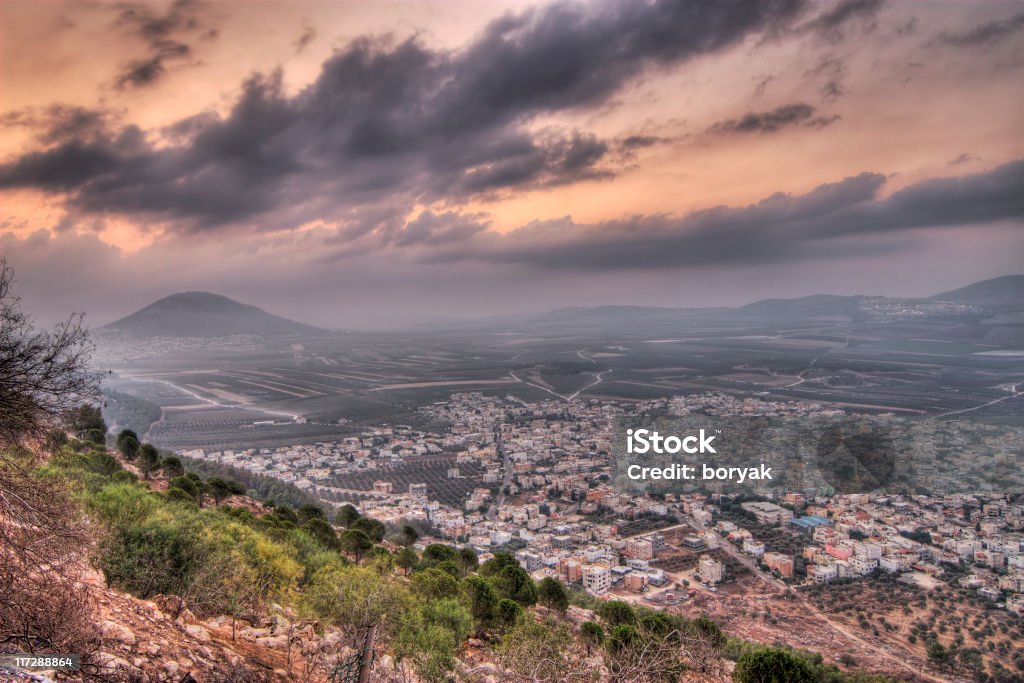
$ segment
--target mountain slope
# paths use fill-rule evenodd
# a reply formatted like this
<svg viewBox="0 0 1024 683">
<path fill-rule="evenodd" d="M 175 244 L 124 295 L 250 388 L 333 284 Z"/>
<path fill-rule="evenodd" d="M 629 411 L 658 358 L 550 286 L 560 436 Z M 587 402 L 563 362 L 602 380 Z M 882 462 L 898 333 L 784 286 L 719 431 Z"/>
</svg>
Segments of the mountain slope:
<svg viewBox="0 0 1024 683">
<path fill-rule="evenodd" d="M 793 318 L 802 317 L 822 317 L 843 316 L 856 319 L 861 316 L 860 307 L 860 297 L 819 294 L 793 299 L 765 299 L 734 309 L 738 313 L 750 315 Z"/>
<path fill-rule="evenodd" d="M 1024 308 L 1024 274 L 1003 276 L 970 284 L 963 287 L 934 295 L 931 299 L 945 301 L 951 301 L 968 304 L 996 306 L 1018 305 Z"/>
<path fill-rule="evenodd" d="M 104 329 L 139 337 L 167 336 L 178 337 L 215 337 L 246 334 L 268 336 L 319 333 L 323 330 L 268 313 L 257 307 L 241 303 L 220 295 L 207 292 L 185 292 L 167 296 L 127 316 L 104 327 Z"/>
</svg>

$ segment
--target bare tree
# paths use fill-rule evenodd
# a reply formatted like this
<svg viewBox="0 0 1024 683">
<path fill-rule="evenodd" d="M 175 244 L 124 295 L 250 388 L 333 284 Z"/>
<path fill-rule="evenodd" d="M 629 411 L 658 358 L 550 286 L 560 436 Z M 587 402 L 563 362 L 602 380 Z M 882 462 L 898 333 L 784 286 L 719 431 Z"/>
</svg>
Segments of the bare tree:
<svg viewBox="0 0 1024 683">
<path fill-rule="evenodd" d="M 31 317 L 22 310 L 19 298 L 12 294 L 13 272 L 7 265 L 6 260 L 0 257 L 0 446 L 20 443 L 25 438 L 40 438 L 61 414 L 84 401 L 95 400 L 99 395 L 99 376 L 88 368 L 93 349 L 81 315 L 74 315 L 50 331 L 36 329 Z"/>
<path fill-rule="evenodd" d="M 726 638 L 718 626 L 711 620 L 703 616 L 691 620 L 684 626 L 682 635 L 683 641 L 683 652 L 686 659 L 695 670 L 707 674 L 718 674 L 722 664 L 721 657 Z"/>
<path fill-rule="evenodd" d="M 90 539 L 78 507 L 56 479 L 36 477 L 32 470 L 38 458 L 19 444 L 30 441 L 40 442 L 47 429 L 56 425 L 61 414 L 78 403 L 98 397 L 98 377 L 87 370 L 91 347 L 79 315 L 57 326 L 52 332 L 38 331 L 9 290 L 14 277 L 5 260 L 0 257 L 0 651 L 21 651 L 39 654 L 74 653 L 83 654 L 83 677 L 94 678 L 100 675 L 92 658 L 101 642 L 93 622 L 89 588 L 79 580 Z"/>
<path fill-rule="evenodd" d="M 682 662 L 681 635 L 676 629 L 664 634 L 644 627 L 621 626 L 613 629 L 606 642 L 605 661 L 611 680 L 617 683 L 649 683 L 676 681 L 686 667 Z"/>
<path fill-rule="evenodd" d="M 496 649 L 500 664 L 504 668 L 503 679 L 517 683 L 550 683 L 561 682 L 584 683 L 598 679 L 598 673 L 586 659 L 583 648 L 578 644 L 565 625 L 552 618 L 539 622 L 526 615 L 503 639 Z"/>
</svg>

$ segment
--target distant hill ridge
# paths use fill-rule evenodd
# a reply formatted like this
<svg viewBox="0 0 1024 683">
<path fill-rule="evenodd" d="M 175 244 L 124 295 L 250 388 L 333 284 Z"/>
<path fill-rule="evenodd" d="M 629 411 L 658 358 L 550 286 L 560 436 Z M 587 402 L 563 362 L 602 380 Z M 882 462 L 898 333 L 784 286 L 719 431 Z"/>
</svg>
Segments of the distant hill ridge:
<svg viewBox="0 0 1024 683">
<path fill-rule="evenodd" d="M 539 322 L 598 320 L 621 322 L 685 315 L 720 313 L 724 312 L 746 316 L 781 318 L 810 318 L 843 317 L 855 320 L 863 318 L 862 306 L 868 299 L 887 298 L 862 295 L 815 294 L 796 298 L 772 298 L 759 300 L 736 308 L 674 308 L 631 306 L 564 307 L 534 316 L 530 319 Z M 974 283 L 961 288 L 937 294 L 927 299 L 977 305 L 1001 310 L 1005 309 L 1024 310 L 1024 273 L 999 277 Z M 903 297 L 888 297 L 898 301 Z"/>
<path fill-rule="evenodd" d="M 322 334 L 325 330 L 268 313 L 259 308 L 211 292 L 191 291 L 167 296 L 107 326 L 103 329 L 140 337 L 170 336 L 175 337 L 216 337 L 247 334 L 265 336 Z M 867 297 L 821 294 L 800 297 L 765 299 L 735 308 L 684 308 L 613 305 L 590 307 L 565 307 L 526 317 L 527 321 L 537 324 L 552 324 L 605 322 L 622 324 L 676 319 L 680 316 L 719 314 L 729 312 L 741 315 L 784 318 L 819 317 L 844 317 L 855 319 L 862 317 L 861 306 Z M 999 309 L 1024 310 L 1024 274 L 1014 274 L 982 281 L 931 296 L 931 300 L 950 301 Z"/>
<path fill-rule="evenodd" d="M 934 295 L 932 299 L 944 301 L 951 301 L 969 304 L 1002 306 L 1012 304 L 1022 304 L 1024 300 L 1024 274 L 1016 274 L 1003 276 L 978 282 L 956 289 Z"/>
<path fill-rule="evenodd" d="M 255 306 L 244 304 L 224 296 L 208 292 L 190 291 L 170 295 L 102 328 L 136 337 L 217 337 L 237 335 L 274 336 L 321 333 L 325 330 L 268 313 Z"/>
<path fill-rule="evenodd" d="M 816 317 L 823 316 L 841 316 L 853 318 L 859 317 L 861 313 L 860 308 L 863 297 L 819 294 L 793 299 L 763 299 L 733 310 L 739 313 L 751 315 L 761 315 L 781 317 L 804 316 Z"/>
</svg>

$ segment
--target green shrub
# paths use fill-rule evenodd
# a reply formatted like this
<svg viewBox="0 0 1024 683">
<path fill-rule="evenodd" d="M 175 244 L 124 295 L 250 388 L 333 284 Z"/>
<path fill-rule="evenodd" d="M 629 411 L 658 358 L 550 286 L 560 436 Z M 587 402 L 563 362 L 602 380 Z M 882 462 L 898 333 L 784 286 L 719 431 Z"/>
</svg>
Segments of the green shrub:
<svg viewBox="0 0 1024 683">
<path fill-rule="evenodd" d="M 415 593 L 428 600 L 454 597 L 458 596 L 460 590 L 458 582 L 451 574 L 438 568 L 430 567 L 412 574 L 412 586 Z"/>
<path fill-rule="evenodd" d="M 160 517 L 116 527 L 111 535 L 101 543 L 98 563 L 110 585 L 145 599 L 160 594 L 182 595 L 186 593 L 193 576 L 211 551 L 201 542 L 197 527 L 190 523 Z"/>
<path fill-rule="evenodd" d="M 564 585 L 556 579 L 550 577 L 546 577 L 539 582 L 537 589 L 537 598 L 539 603 L 557 611 L 564 612 L 568 609 L 569 603 L 569 597 Z"/>
<path fill-rule="evenodd" d="M 102 523 L 111 528 L 122 528 L 139 523 L 154 513 L 160 504 L 158 497 L 152 494 L 145 488 L 132 483 L 111 483 L 101 489 L 86 500 L 87 509 Z"/>
<path fill-rule="evenodd" d="M 602 604 L 598 609 L 598 614 L 612 627 L 624 624 L 634 624 L 636 621 L 636 614 L 633 608 L 629 603 L 619 600 L 610 600 Z"/>
<path fill-rule="evenodd" d="M 732 679 L 738 683 L 815 683 L 814 673 L 808 664 L 788 650 L 779 648 L 763 647 L 747 651 L 738 658 Z"/>
</svg>

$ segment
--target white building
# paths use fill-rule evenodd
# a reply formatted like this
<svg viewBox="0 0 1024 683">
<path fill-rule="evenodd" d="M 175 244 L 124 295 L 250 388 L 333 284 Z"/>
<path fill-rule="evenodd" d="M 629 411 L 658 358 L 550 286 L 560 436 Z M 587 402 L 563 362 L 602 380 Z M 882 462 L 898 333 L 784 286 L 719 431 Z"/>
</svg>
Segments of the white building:
<svg viewBox="0 0 1024 683">
<path fill-rule="evenodd" d="M 812 565 L 807 568 L 807 572 L 808 578 L 818 583 L 828 583 L 838 578 L 838 568 L 834 563 L 827 565 Z"/>
<path fill-rule="evenodd" d="M 724 577 L 724 565 L 720 562 L 706 555 L 700 558 L 698 569 L 699 576 L 705 583 L 714 584 L 720 583 Z"/>
<path fill-rule="evenodd" d="M 610 570 L 606 567 L 595 565 L 584 565 L 582 568 L 582 581 L 585 588 L 590 591 L 596 594 L 601 594 L 605 593 L 611 588 L 612 582 L 612 576 Z"/>
<path fill-rule="evenodd" d="M 763 543 L 757 542 L 751 539 L 748 539 L 744 541 L 742 549 L 746 553 L 755 557 L 759 558 L 763 556 L 765 552 L 765 546 Z"/>
</svg>

